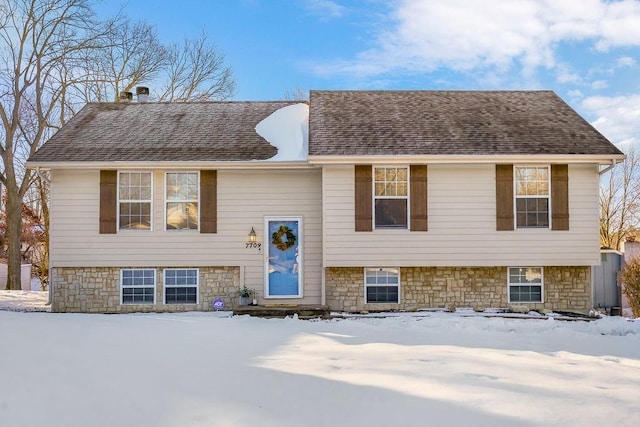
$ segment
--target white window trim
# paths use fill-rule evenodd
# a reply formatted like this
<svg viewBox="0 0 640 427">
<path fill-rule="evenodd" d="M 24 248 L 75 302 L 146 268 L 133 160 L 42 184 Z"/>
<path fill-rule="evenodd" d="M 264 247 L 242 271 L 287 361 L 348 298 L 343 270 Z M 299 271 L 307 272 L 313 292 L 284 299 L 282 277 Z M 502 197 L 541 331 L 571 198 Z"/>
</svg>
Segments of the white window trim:
<svg viewBox="0 0 640 427">
<path fill-rule="evenodd" d="M 551 230 L 552 226 L 551 221 L 552 221 L 551 188 L 551 164 L 523 164 L 515 165 L 514 163 L 513 170 L 513 204 L 514 226 L 514 230 Z M 519 227 L 517 221 L 517 198 L 540 198 L 543 196 L 517 196 L 517 179 L 516 168 L 547 168 L 548 172 L 547 178 L 548 192 L 547 196 L 548 200 L 548 227 Z"/>
<path fill-rule="evenodd" d="M 404 230 L 409 231 L 411 228 L 410 220 L 411 216 L 410 209 L 411 204 L 410 201 L 410 171 L 410 165 L 372 165 L 372 229 L 385 232 L 392 231 L 400 231 Z M 383 227 L 376 227 L 375 203 L 376 199 L 406 199 L 407 203 L 407 228 Z M 375 171 L 379 168 L 384 169 L 388 168 L 399 169 L 407 169 L 407 196 L 376 196 L 376 191 L 375 184 L 376 186 Z"/>
<path fill-rule="evenodd" d="M 367 304 L 379 305 L 382 304 L 400 304 L 402 300 L 401 287 L 401 271 L 400 267 L 365 267 L 363 270 L 364 294 L 364 303 Z M 379 270 L 382 269 L 396 269 L 398 273 L 398 282 L 397 286 L 398 290 L 398 302 L 367 302 L 367 287 L 371 287 L 394 286 L 389 284 L 367 284 L 367 270 Z"/>
<path fill-rule="evenodd" d="M 200 170 L 168 170 L 163 173 L 164 186 L 163 184 L 163 200 L 164 222 L 163 227 L 164 231 L 175 232 L 195 233 L 200 231 L 201 217 L 201 196 L 200 192 L 201 182 Z M 185 203 L 193 202 L 193 200 L 167 200 L 167 175 L 170 173 L 196 173 L 198 178 L 197 191 L 198 217 L 198 224 L 197 228 L 193 230 L 177 229 L 169 229 L 167 226 L 167 203 L 172 202 L 187 202 Z"/>
<path fill-rule="evenodd" d="M 116 199 L 117 208 L 116 206 L 117 211 L 116 215 L 117 219 L 117 232 L 148 232 L 153 231 L 154 227 L 154 207 L 153 203 L 154 195 L 154 174 L 152 171 L 140 170 L 119 170 L 117 177 L 117 201 Z M 148 201 L 150 205 L 150 227 L 148 230 L 140 229 L 120 229 L 120 205 L 121 201 L 120 194 L 120 175 L 123 173 L 149 173 L 151 176 L 151 184 L 150 182 L 151 189 L 150 198 Z M 125 202 L 148 202 L 145 200 L 138 200 L 130 199 Z"/>
<path fill-rule="evenodd" d="M 163 305 L 181 305 L 179 304 L 190 305 L 199 304 L 200 301 L 199 296 L 199 282 L 200 284 L 199 268 L 183 267 L 185 268 L 167 268 L 163 269 Z M 191 285 L 179 285 L 175 286 L 173 285 L 167 286 L 166 281 L 166 271 L 175 271 L 178 270 L 196 270 L 196 303 L 172 303 L 168 304 L 166 301 L 166 291 L 167 287 L 175 288 L 184 287 L 194 287 Z"/>
<path fill-rule="evenodd" d="M 507 268 L 507 299 L 508 303 L 519 304 L 540 304 L 544 303 L 545 299 L 544 273 L 544 267 L 530 266 L 511 266 Z M 539 268 L 541 272 L 541 282 L 539 285 L 541 288 L 541 301 L 511 301 L 510 294 L 511 296 L 510 290 L 512 286 L 538 286 L 538 284 L 518 284 L 520 283 L 511 284 L 510 279 L 510 268 Z"/>
<path fill-rule="evenodd" d="M 125 306 L 134 305 L 156 305 L 157 278 L 157 274 L 156 269 L 152 268 L 121 268 L 120 271 L 120 281 L 119 286 L 120 296 L 119 300 L 121 305 L 127 305 Z M 153 271 L 153 303 L 141 303 L 137 302 L 131 303 L 123 303 L 123 276 L 124 271 L 134 271 L 137 270 L 144 270 Z M 127 286 L 128 288 L 137 287 L 149 288 L 152 286 L 146 286 Z"/>
</svg>

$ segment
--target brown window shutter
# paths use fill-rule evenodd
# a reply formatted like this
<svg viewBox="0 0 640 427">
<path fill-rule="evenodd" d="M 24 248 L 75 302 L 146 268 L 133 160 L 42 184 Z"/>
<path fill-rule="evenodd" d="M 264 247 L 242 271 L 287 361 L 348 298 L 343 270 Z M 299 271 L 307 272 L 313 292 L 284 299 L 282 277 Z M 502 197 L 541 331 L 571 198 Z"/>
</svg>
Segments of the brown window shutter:
<svg viewBox="0 0 640 427">
<path fill-rule="evenodd" d="M 217 170 L 201 170 L 200 175 L 200 233 L 217 233 Z"/>
<path fill-rule="evenodd" d="M 360 232 L 367 232 L 372 231 L 372 165 L 355 165 L 355 231 Z"/>
<path fill-rule="evenodd" d="M 496 211 L 497 215 L 496 222 L 497 231 L 505 231 L 514 230 L 514 210 L 513 205 L 514 201 L 513 188 L 513 165 L 509 164 L 510 165 L 496 165 Z"/>
<path fill-rule="evenodd" d="M 556 165 L 551 165 L 551 188 L 552 230 L 569 230 L 569 216 L 568 183 L 568 164 L 558 164 Z"/>
<path fill-rule="evenodd" d="M 410 227 L 411 231 L 428 231 L 427 195 L 427 165 L 410 165 Z"/>
<path fill-rule="evenodd" d="M 117 171 L 113 170 L 100 170 L 100 185 L 99 232 L 101 234 L 116 234 L 117 197 Z"/>
</svg>

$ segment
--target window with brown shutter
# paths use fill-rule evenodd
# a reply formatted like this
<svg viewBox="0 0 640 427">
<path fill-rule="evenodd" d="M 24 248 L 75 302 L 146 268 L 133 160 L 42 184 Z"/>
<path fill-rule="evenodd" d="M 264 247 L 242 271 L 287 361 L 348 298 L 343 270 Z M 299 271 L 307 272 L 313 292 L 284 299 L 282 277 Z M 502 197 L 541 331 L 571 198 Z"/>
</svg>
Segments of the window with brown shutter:
<svg viewBox="0 0 640 427">
<path fill-rule="evenodd" d="M 200 226 L 200 233 L 217 233 L 217 170 L 202 170 L 200 174 L 201 221 Z"/>
<path fill-rule="evenodd" d="M 409 193 L 409 168 L 405 167 L 374 167 L 373 173 L 374 189 L 374 229 L 400 228 L 407 229 L 408 225 Z"/>
<path fill-rule="evenodd" d="M 514 230 L 513 189 L 513 165 L 509 164 L 510 165 L 496 165 L 496 210 L 497 216 L 496 221 L 496 227 L 497 231 L 505 231 Z"/>
<path fill-rule="evenodd" d="M 551 194 L 552 224 L 552 230 L 569 230 L 569 212 L 568 189 L 568 164 L 556 164 L 551 166 Z"/>
<path fill-rule="evenodd" d="M 529 166 L 514 166 L 516 226 L 518 228 L 549 228 L 550 214 L 550 172 L 548 166 L 538 166 L 533 165 Z"/>
<path fill-rule="evenodd" d="M 100 170 L 100 196 L 99 219 L 99 234 L 116 234 L 117 198 L 117 171 L 113 170 Z"/>
<path fill-rule="evenodd" d="M 368 232 L 372 231 L 372 165 L 355 165 L 355 231 L 360 232 Z"/>
<path fill-rule="evenodd" d="M 427 165 L 410 165 L 410 216 L 411 214 L 410 227 L 411 231 L 427 231 L 428 229 L 427 191 Z"/>
</svg>

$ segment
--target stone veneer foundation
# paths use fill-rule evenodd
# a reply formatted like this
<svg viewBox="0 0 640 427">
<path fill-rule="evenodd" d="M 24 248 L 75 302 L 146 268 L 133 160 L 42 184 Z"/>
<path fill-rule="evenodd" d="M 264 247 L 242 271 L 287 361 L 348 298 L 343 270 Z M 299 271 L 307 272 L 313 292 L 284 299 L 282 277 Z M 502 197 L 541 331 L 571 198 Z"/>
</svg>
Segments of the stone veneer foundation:
<svg viewBox="0 0 640 427">
<path fill-rule="evenodd" d="M 400 267 L 400 304 L 379 303 L 373 304 L 365 304 L 364 267 L 325 268 L 326 303 L 331 310 L 351 312 L 393 310 L 417 310 L 425 308 L 438 308 L 453 309 L 457 307 L 470 307 L 478 311 L 488 308 L 512 308 L 518 310 L 562 310 L 587 313 L 592 307 L 590 267 L 576 266 L 567 267 L 544 267 L 543 303 L 508 303 L 507 286 L 507 267 Z"/>
<path fill-rule="evenodd" d="M 190 267 L 199 269 L 199 292 L 197 304 L 163 304 L 163 268 L 155 267 L 136 267 L 156 270 L 156 304 L 120 304 L 120 270 L 134 267 L 97 267 L 93 268 L 79 267 L 58 267 L 52 269 L 52 312 L 123 313 L 140 312 L 213 311 L 212 302 L 217 298 L 221 298 L 225 304 L 225 309 L 232 309 L 238 301 L 237 291 L 240 287 L 240 267 Z"/>
</svg>

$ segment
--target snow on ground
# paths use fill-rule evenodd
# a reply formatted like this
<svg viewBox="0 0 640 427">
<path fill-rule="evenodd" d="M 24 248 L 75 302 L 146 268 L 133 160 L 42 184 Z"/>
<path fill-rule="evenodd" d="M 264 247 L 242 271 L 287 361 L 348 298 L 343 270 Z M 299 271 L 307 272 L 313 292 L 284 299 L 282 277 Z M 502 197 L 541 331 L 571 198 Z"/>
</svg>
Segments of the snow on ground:
<svg viewBox="0 0 640 427">
<path fill-rule="evenodd" d="M 50 311 L 50 307 L 48 304 L 48 292 L 36 291 L 10 291 L 0 290 L 0 310 L 21 311 Z"/>
<path fill-rule="evenodd" d="M 334 320 L 262 319 L 218 313 L 100 315 L 39 313 L 0 311 L 0 426 L 279 426 L 568 426 L 601 425 L 636 426 L 640 424 L 640 323 L 620 318 L 604 318 L 593 322 L 451 316 L 446 313 L 428 313 L 425 317 L 353 318 Z"/>
</svg>

